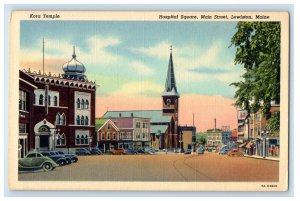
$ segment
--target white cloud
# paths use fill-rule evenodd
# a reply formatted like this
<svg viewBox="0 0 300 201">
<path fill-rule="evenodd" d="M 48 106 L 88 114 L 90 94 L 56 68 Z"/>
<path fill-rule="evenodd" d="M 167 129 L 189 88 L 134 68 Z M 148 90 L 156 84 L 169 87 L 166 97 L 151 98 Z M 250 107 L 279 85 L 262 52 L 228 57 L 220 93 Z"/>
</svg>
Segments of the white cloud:
<svg viewBox="0 0 300 201">
<path fill-rule="evenodd" d="M 146 47 L 130 48 L 129 50 L 134 53 L 139 54 L 143 54 L 150 57 L 158 58 L 163 59 L 168 58 L 169 55 L 170 43 L 166 41 L 162 41 L 162 42 L 155 45 L 151 47 Z"/>
<path fill-rule="evenodd" d="M 137 61 L 132 61 L 134 62 L 130 62 L 129 66 L 131 67 L 133 71 L 141 75 L 147 75 L 145 76 L 152 75 L 154 72 L 153 68 L 152 68 L 141 62 Z"/>
</svg>

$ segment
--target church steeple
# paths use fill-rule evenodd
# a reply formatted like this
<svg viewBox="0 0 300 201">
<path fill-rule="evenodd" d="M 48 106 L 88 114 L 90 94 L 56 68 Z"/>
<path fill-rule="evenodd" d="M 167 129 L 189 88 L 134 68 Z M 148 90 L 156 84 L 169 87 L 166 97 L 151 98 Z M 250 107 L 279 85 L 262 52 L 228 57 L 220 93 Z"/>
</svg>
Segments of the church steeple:
<svg viewBox="0 0 300 201">
<path fill-rule="evenodd" d="M 179 98 L 179 95 L 177 91 L 175 76 L 173 63 L 172 52 L 172 46 L 170 46 L 170 56 L 168 69 L 166 81 L 165 85 L 165 89 L 163 93 L 163 96 L 178 96 Z"/>
</svg>

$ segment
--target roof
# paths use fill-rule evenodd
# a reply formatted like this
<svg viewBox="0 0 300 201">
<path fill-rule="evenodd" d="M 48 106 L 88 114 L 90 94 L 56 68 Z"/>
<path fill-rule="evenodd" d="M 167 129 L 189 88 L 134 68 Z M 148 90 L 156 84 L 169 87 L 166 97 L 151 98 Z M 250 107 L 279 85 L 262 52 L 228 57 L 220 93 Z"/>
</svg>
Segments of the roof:
<svg viewBox="0 0 300 201">
<path fill-rule="evenodd" d="M 103 117 L 106 118 L 119 118 L 121 113 L 121 117 L 132 117 L 133 114 L 133 117 L 148 118 L 150 118 L 150 123 L 167 123 L 171 122 L 172 116 L 163 116 L 162 110 L 133 110 L 129 111 L 107 111 L 104 115 Z"/>
<path fill-rule="evenodd" d="M 166 131 L 168 127 L 167 125 L 151 125 L 150 128 L 150 133 L 153 133 L 157 134 L 162 133 L 163 135 Z"/>
<path fill-rule="evenodd" d="M 179 94 L 178 94 L 176 85 L 174 69 L 172 56 L 172 52 L 171 51 L 170 56 L 168 69 L 167 76 L 165 85 L 165 89 L 163 93 L 163 96 L 178 96 L 179 98 Z"/>
<path fill-rule="evenodd" d="M 96 117 L 95 122 L 95 130 L 98 131 L 99 129 L 100 128 L 104 125 L 107 120 L 108 119 L 101 119 L 103 118 L 99 119 L 100 118 L 97 119 Z"/>
</svg>

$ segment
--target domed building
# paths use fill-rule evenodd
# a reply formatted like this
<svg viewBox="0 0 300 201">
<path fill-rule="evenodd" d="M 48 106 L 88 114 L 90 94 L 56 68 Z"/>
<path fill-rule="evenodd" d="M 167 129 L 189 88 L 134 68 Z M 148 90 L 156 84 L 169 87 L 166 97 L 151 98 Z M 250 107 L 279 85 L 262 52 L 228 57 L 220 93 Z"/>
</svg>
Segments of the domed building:
<svg viewBox="0 0 300 201">
<path fill-rule="evenodd" d="M 85 67 L 82 63 L 77 60 L 75 50 L 75 46 L 73 46 L 73 52 L 72 59 L 64 64 L 63 65 L 62 67 L 64 72 L 63 77 L 69 79 L 80 80 L 84 81 L 86 80 L 86 76 L 84 74 L 86 71 Z"/>
<path fill-rule="evenodd" d="M 74 154 L 77 148 L 90 148 L 95 146 L 95 111 L 96 89 L 96 83 L 88 80 L 85 74 L 86 70 L 85 66 L 77 60 L 75 52 L 75 47 L 73 47 L 73 54 L 71 60 L 62 65 L 63 74 L 57 76 L 51 73 L 33 72 L 29 69 L 19 71 L 19 157 L 24 157 L 30 150 L 59 150 Z"/>
</svg>

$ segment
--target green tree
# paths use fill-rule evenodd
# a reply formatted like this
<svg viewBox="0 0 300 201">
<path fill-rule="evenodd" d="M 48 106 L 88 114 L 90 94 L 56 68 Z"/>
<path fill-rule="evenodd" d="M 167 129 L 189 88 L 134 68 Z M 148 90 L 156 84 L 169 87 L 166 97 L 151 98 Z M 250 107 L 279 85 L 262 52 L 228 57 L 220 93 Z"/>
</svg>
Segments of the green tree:
<svg viewBox="0 0 300 201">
<path fill-rule="evenodd" d="M 271 133 L 271 134 L 275 134 L 279 132 L 280 128 L 280 112 L 275 112 L 274 114 L 273 112 L 269 120 L 268 121 L 268 129 L 270 129 Z"/>
<path fill-rule="evenodd" d="M 207 141 L 207 134 L 205 133 L 198 133 L 196 136 L 196 143 L 199 145 L 205 145 Z"/>
<path fill-rule="evenodd" d="M 266 114 L 270 111 L 271 101 L 280 102 L 280 22 L 238 22 L 236 27 L 237 31 L 231 39 L 231 45 L 235 45 L 236 49 L 235 64 L 241 64 L 246 72 L 241 76 L 244 80 L 230 84 L 236 87 L 235 97 L 236 99 L 235 106 L 245 109 L 249 112 L 256 112 L 261 108 L 264 114 Z"/>
</svg>

